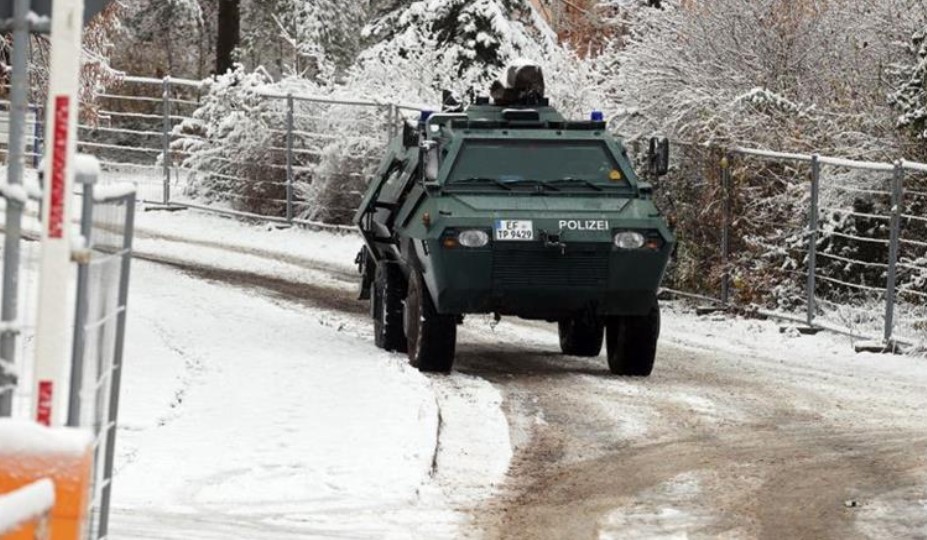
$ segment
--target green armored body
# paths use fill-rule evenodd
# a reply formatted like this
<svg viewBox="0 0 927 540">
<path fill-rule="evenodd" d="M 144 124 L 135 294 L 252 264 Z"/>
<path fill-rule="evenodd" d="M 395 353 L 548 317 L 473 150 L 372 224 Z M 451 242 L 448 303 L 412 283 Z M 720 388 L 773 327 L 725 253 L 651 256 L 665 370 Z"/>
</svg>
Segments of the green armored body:
<svg viewBox="0 0 927 540">
<path fill-rule="evenodd" d="M 609 368 L 615 374 L 645 376 L 652 372 L 660 325 L 657 291 L 676 239 L 651 199 L 652 188 L 635 174 L 622 144 L 608 133 L 601 114 L 594 113 L 591 121 L 567 121 L 543 98 L 543 79 L 537 66 L 509 68 L 507 84 L 494 85 L 491 98 L 478 98 L 464 110 L 431 114 L 424 111 L 418 124 L 406 124 L 402 134 L 393 139 L 354 219 L 366 242 L 357 260 L 362 275 L 361 298 L 370 300 L 377 345 L 387 350 L 407 351 L 412 364 L 424 371 L 449 371 L 453 364 L 457 326 L 466 314 L 489 313 L 558 322 L 562 352 L 569 355 L 598 356 L 605 341 Z M 667 169 L 666 145 L 652 144 L 652 171 L 659 175 Z"/>
</svg>

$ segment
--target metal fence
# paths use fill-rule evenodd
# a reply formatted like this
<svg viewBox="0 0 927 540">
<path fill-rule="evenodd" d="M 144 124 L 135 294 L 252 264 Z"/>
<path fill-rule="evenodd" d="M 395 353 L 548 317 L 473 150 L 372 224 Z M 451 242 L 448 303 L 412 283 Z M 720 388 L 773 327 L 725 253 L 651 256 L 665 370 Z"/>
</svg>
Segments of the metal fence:
<svg viewBox="0 0 927 540">
<path fill-rule="evenodd" d="M 94 469 L 91 511 L 87 526 L 88 538 L 103 538 L 107 536 L 122 369 L 136 197 L 135 188 L 130 185 L 97 185 L 86 181 L 83 185 L 81 220 L 81 235 L 86 245 L 74 256 L 78 263 L 77 288 L 68 425 L 89 428 L 94 436 Z"/>
<path fill-rule="evenodd" d="M 0 182 L 0 207 L 3 214 L 1 235 L 3 239 L 2 253 L 3 271 L 2 314 L 0 321 L 0 417 L 15 415 L 27 416 L 31 411 L 31 372 L 22 360 L 34 354 L 32 337 L 35 331 L 37 282 L 39 253 L 37 219 L 41 195 L 36 184 L 31 182 L 18 186 L 11 186 Z"/>
<path fill-rule="evenodd" d="M 687 200 L 664 201 L 672 217 L 683 221 L 677 225 L 681 246 L 670 274 L 671 292 L 787 320 L 808 328 L 822 328 L 893 346 L 900 344 L 924 344 L 927 333 L 927 200 L 927 165 L 905 161 L 889 163 L 855 161 L 816 155 L 780 153 L 744 148 L 723 150 L 679 145 L 675 176 L 656 191 L 660 196 Z M 671 194 L 660 194 L 665 187 Z"/>
<path fill-rule="evenodd" d="M 817 156 L 682 145 L 676 165 L 675 201 L 667 200 L 660 180 L 656 194 L 669 214 L 679 219 L 680 247 L 669 274 L 671 289 L 723 305 L 741 307 L 866 338 L 920 342 L 925 329 L 925 221 L 918 209 L 927 210 L 925 166 L 917 163 L 870 163 Z M 129 77 L 101 97 L 95 124 L 82 123 L 80 148 L 99 157 L 105 174 L 130 176 L 138 186 L 140 201 L 286 224 L 351 231 L 344 226 L 356 208 L 377 159 L 404 119 L 418 114 L 418 107 L 369 101 L 268 93 L 259 89 L 227 95 L 208 91 L 209 82 Z M 780 207 L 779 214 L 755 211 L 762 202 Z M 781 263 L 780 271 L 771 271 L 773 259 Z M 40 137 L 34 137 L 33 147 L 42 147 Z"/>
<path fill-rule="evenodd" d="M 136 204 L 135 186 L 129 185 L 96 185 L 97 178 L 78 175 L 81 208 L 80 219 L 82 245 L 74 247 L 73 256 L 78 266 L 75 308 L 63 302 L 61 309 L 75 309 L 69 403 L 67 425 L 87 429 L 94 435 L 94 460 L 92 500 L 87 527 L 88 538 L 105 538 L 107 533 L 124 346 L 130 263 Z M 35 331 L 35 306 L 33 301 L 37 288 L 38 261 L 40 229 L 38 201 L 41 195 L 36 184 L 29 183 L 27 188 L 15 189 L 5 186 L 0 191 L 4 204 L 4 213 L 16 212 L 22 228 L 13 232 L 4 227 L 4 262 L 12 260 L 6 246 L 17 246 L 16 260 L 6 268 L 10 272 L 3 277 L 13 284 L 14 293 L 3 296 L 4 318 L 1 329 L 6 335 L 9 355 L 5 353 L 0 364 L 0 392 L 8 407 L 0 416 L 31 417 L 33 375 L 30 369 Z"/>
<path fill-rule="evenodd" d="M 171 78 L 161 80 L 127 76 L 115 87 L 100 96 L 95 121 L 80 121 L 79 149 L 98 158 L 106 176 L 130 175 L 137 185 L 139 202 L 200 210 L 280 223 L 343 230 L 337 223 L 346 223 L 355 210 L 366 183 L 389 139 L 397 132 L 403 114 L 418 114 L 418 107 L 369 101 L 258 92 L 247 95 L 239 114 L 223 115 L 222 103 L 212 103 L 204 96 L 207 83 Z M 36 162 L 43 143 L 40 108 L 30 129 L 35 134 L 26 153 Z M 0 136 L 0 160 L 6 156 L 6 143 Z M 9 104 L 0 99 L 0 110 Z"/>
<path fill-rule="evenodd" d="M 210 212 L 285 224 L 344 231 L 359 202 L 369 177 L 389 140 L 397 133 L 404 116 L 417 117 L 421 107 L 404 104 L 256 91 L 244 94 L 235 111 L 223 109 L 223 103 L 208 96 L 208 85 L 213 83 L 170 78 L 124 77 L 120 83 L 99 96 L 94 121 L 80 118 L 78 150 L 98 157 L 106 177 L 131 177 L 137 186 L 139 202 L 168 207 L 193 208 Z M 42 109 L 34 106 L 27 131 L 32 134 L 26 155 L 36 167 L 43 143 Z M 0 127 L 10 102 L 0 99 Z M 6 158 L 7 144 L 0 134 L 0 161 Z"/>
</svg>

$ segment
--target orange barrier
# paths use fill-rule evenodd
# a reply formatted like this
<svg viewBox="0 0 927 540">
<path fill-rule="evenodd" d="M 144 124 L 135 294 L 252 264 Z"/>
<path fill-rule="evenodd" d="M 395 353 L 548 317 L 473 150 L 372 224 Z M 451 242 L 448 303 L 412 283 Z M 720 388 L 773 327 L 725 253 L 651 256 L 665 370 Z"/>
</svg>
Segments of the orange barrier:
<svg viewBox="0 0 927 540">
<path fill-rule="evenodd" d="M 81 431 L 63 428 L 59 429 L 48 429 L 32 423 L 3 420 L 0 424 L 0 495 L 10 493 L 45 478 L 54 481 L 55 503 L 49 520 L 50 530 L 49 538 L 53 540 L 79 540 L 84 529 L 89 503 L 93 462 L 92 446 L 89 435 Z M 0 533 L 0 540 L 32 540 L 36 537 L 36 527 L 41 524 L 33 522 L 11 533 L 5 534 Z"/>
</svg>

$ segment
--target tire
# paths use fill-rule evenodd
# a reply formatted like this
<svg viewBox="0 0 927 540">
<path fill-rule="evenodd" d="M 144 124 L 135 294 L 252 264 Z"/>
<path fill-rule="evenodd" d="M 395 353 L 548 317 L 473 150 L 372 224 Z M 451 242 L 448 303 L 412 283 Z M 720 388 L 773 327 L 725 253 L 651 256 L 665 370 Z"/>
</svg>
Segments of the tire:
<svg viewBox="0 0 927 540">
<path fill-rule="evenodd" d="M 660 330 L 660 313 L 659 306 L 655 304 L 649 314 L 642 316 L 622 316 L 610 317 L 606 323 L 606 338 L 608 365 L 611 372 L 616 375 L 646 377 L 652 373 Z"/>
<path fill-rule="evenodd" d="M 404 278 L 398 264 L 382 262 L 376 266 L 371 305 L 371 309 L 374 325 L 375 344 L 380 348 L 389 351 L 406 352 L 405 332 L 403 326 L 403 300 L 406 288 Z"/>
<path fill-rule="evenodd" d="M 604 324 L 590 316 L 586 316 L 562 320 L 557 323 L 561 349 L 563 354 L 582 357 L 597 357 L 601 352 L 604 336 Z"/>
<path fill-rule="evenodd" d="M 411 365 L 424 372 L 450 372 L 454 361 L 456 341 L 457 316 L 438 314 L 421 276 L 417 271 L 413 270 L 409 282 L 405 311 L 405 321 L 408 357 Z"/>
</svg>

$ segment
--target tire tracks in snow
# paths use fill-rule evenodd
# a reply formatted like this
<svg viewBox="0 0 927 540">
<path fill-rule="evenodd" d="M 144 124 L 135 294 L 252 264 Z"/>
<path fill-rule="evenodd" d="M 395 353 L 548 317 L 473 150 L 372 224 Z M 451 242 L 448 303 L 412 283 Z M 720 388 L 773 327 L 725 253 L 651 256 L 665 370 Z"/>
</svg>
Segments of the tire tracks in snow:
<svg viewBox="0 0 927 540">
<path fill-rule="evenodd" d="M 868 389 L 859 381 L 821 371 L 812 362 L 783 366 L 779 361 L 697 349 L 663 340 L 654 377 L 644 380 L 610 376 L 603 360 L 564 357 L 557 348 L 555 332 L 531 322 L 505 325 L 495 334 L 464 327 L 455 376 L 433 378 L 439 412 L 448 396 L 466 395 L 467 379 L 487 380 L 501 390 L 515 452 L 505 483 L 495 497 L 474 512 L 474 526 L 492 538 L 618 538 L 671 536 L 680 532 L 693 537 L 772 538 L 849 538 L 861 536 L 855 525 L 857 510 L 843 506 L 845 500 L 869 501 L 885 493 L 922 492 L 927 452 L 927 407 L 915 407 L 917 384 L 889 379 Z M 171 266 L 196 277 L 263 292 L 279 300 L 346 314 L 353 325 L 366 327 L 366 307 L 348 290 L 147 254 L 138 257 Z M 454 464 L 443 446 L 444 419 L 442 414 L 435 442 L 431 475 L 438 478 Z M 201 245 L 282 260 L 277 252 L 236 249 L 210 242 Z M 920 521 L 904 515 L 894 528 L 916 534 Z M 827 388 L 836 388 L 849 395 L 858 390 L 858 400 L 840 403 Z M 908 405 L 902 412 L 916 418 L 900 421 L 892 400 Z M 333 278 L 347 282 L 350 272 L 340 266 Z M 821 388 L 809 383 L 824 375 L 830 381 Z M 331 265 L 314 265 L 325 273 Z M 296 258 L 291 264 L 312 263 Z"/>
<path fill-rule="evenodd" d="M 137 237 L 149 240 L 155 240 L 219 250 L 242 255 L 248 255 L 281 262 L 300 267 L 327 273 L 332 277 L 341 280 L 354 281 L 357 274 L 344 266 L 328 263 L 310 258 L 297 256 L 275 250 L 239 245 L 233 243 L 189 238 L 138 227 L 135 231 Z"/>
<path fill-rule="evenodd" d="M 844 404 L 840 414 L 825 414 L 838 405 L 809 384 L 797 384 L 775 374 L 779 362 L 754 362 L 759 377 L 741 372 L 737 360 L 722 353 L 706 354 L 671 346 L 661 348 L 652 380 L 612 378 L 601 365 L 605 360 L 568 359 L 551 352 L 528 358 L 512 350 L 469 350 L 461 356 L 458 368 L 506 385 L 511 420 L 531 413 L 543 421 L 528 424 L 517 448 L 504 492 L 482 510 L 480 522 L 491 538 L 600 538 L 675 537 L 681 534 L 696 538 L 861 538 L 855 524 L 856 510 L 843 506 L 846 500 L 868 501 L 887 491 L 919 487 L 924 494 L 923 474 L 927 465 L 927 421 L 920 430 L 892 411 L 867 400 Z M 696 496 L 657 497 L 654 492 L 690 475 L 700 480 Z M 909 518 L 902 528 L 915 535 L 924 522 Z M 863 394 L 867 398 L 893 393 L 889 385 Z M 628 429 L 629 420 L 645 429 Z"/>
<path fill-rule="evenodd" d="M 426 473 L 440 487 L 451 507 L 467 515 L 487 497 L 487 490 L 504 476 L 510 454 L 507 427 L 502 420 L 501 430 L 506 445 L 503 452 L 490 441 L 485 441 L 489 416 L 498 413 L 501 401 L 492 402 L 485 399 L 490 384 L 480 378 L 456 374 L 449 376 L 424 374 L 433 392 L 437 418 L 430 468 Z M 369 319 L 369 308 L 356 298 L 355 292 L 342 287 L 293 280 L 253 271 L 234 270 L 149 252 L 136 252 L 135 257 L 140 260 L 173 268 L 195 278 L 258 292 L 275 301 L 308 307 L 321 312 L 320 324 L 337 324 L 338 328 L 372 341 Z M 486 412 L 483 416 L 473 415 L 474 410 Z M 473 534 L 462 531 L 468 537 Z"/>
</svg>

